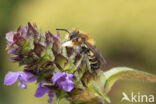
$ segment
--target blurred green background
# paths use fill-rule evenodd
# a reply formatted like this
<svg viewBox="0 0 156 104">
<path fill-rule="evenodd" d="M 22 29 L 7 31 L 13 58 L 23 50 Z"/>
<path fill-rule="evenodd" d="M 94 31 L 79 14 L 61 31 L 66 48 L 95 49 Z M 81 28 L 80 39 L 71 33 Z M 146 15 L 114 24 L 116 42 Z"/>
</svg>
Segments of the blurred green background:
<svg viewBox="0 0 156 104">
<path fill-rule="evenodd" d="M 25 25 L 29 21 L 37 24 L 39 29 L 42 29 L 42 31 L 46 31 L 50 30 L 52 33 L 56 33 L 55 28 L 65 28 L 69 29 L 76 28 L 90 33 L 95 40 L 97 46 L 107 61 L 106 69 L 108 69 L 117 66 L 126 66 L 134 68 L 154 74 L 156 74 L 156 0 L 0 0 L 0 104 L 46 104 L 47 96 L 45 96 L 42 98 L 35 98 L 34 95 L 36 88 L 36 84 L 28 84 L 28 89 L 24 90 L 19 88 L 15 84 L 11 86 L 7 87 L 3 85 L 4 75 L 9 71 L 15 71 L 22 70 L 22 68 L 17 66 L 19 65 L 11 62 L 7 60 L 9 56 L 5 50 L 6 45 L 5 34 L 7 32 L 16 30 L 17 27 L 22 24 Z M 128 104 L 128 102 L 121 102 L 122 94 L 123 91 L 130 95 L 132 91 L 137 94 L 139 92 L 147 95 L 152 94 L 156 96 L 156 83 L 153 83 L 137 81 L 123 80 L 125 81 L 119 81 L 114 85 L 112 89 L 108 94 L 112 100 L 112 104 Z M 63 102 L 65 104 L 65 99 Z"/>
</svg>

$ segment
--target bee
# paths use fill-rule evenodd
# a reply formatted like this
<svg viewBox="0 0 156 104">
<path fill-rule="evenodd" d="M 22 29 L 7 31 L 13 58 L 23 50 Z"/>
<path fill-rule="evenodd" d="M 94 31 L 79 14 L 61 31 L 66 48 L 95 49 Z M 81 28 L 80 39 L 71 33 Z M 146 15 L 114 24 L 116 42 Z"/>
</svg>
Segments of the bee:
<svg viewBox="0 0 156 104">
<path fill-rule="evenodd" d="M 66 38 L 68 38 L 67 41 L 62 45 L 65 47 L 69 47 L 74 49 L 74 53 L 77 54 L 79 54 L 83 56 L 86 55 L 88 56 L 90 67 L 92 71 L 93 69 L 93 71 L 101 68 L 101 66 L 103 66 L 106 62 L 102 55 L 97 49 L 95 45 L 95 43 L 93 39 L 89 34 L 84 32 L 80 32 L 79 30 L 75 29 L 70 31 L 67 29 L 55 29 L 58 30 L 66 31 L 68 34 Z M 77 70 L 80 65 L 80 62 L 78 66 L 77 64 L 77 67 L 75 71 Z M 82 57 L 82 60 L 80 61 L 82 61 L 84 57 Z"/>
</svg>

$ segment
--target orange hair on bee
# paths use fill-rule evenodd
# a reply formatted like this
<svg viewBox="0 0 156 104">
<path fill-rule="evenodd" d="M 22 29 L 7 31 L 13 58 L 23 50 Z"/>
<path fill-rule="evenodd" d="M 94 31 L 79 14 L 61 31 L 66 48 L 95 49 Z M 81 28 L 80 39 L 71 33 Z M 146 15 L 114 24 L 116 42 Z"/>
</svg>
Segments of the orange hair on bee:
<svg viewBox="0 0 156 104">
<path fill-rule="evenodd" d="M 94 46 L 95 44 L 94 40 L 93 39 L 88 33 L 82 32 L 80 33 L 81 37 L 85 39 L 85 42 L 86 40 L 89 44 Z"/>
</svg>

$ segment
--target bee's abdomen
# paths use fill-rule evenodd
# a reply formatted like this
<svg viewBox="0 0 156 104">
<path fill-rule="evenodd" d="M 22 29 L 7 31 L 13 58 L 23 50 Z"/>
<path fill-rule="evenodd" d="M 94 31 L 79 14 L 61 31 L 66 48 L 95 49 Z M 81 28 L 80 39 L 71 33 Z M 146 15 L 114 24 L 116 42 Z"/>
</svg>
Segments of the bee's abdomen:
<svg viewBox="0 0 156 104">
<path fill-rule="evenodd" d="M 100 68 L 100 64 L 98 60 L 93 53 L 93 52 L 90 51 L 88 54 L 88 55 L 90 66 L 92 70 L 96 70 Z"/>
<path fill-rule="evenodd" d="M 97 58 L 91 50 L 87 48 L 88 47 L 84 44 L 85 45 L 81 46 L 81 50 L 82 48 L 81 52 L 82 54 L 82 52 L 88 55 L 90 65 L 91 69 L 92 70 L 96 70 L 100 68 L 100 63 Z"/>
</svg>

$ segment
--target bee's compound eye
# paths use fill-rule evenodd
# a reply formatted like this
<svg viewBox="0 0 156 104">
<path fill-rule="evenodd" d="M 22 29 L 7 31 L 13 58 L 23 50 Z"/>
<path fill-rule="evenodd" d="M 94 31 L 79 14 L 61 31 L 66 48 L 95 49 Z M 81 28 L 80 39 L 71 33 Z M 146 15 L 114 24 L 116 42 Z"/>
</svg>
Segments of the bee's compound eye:
<svg viewBox="0 0 156 104">
<path fill-rule="evenodd" d="M 74 32 L 70 33 L 69 36 L 70 40 L 72 40 L 73 39 L 75 34 L 74 33 Z"/>
</svg>

